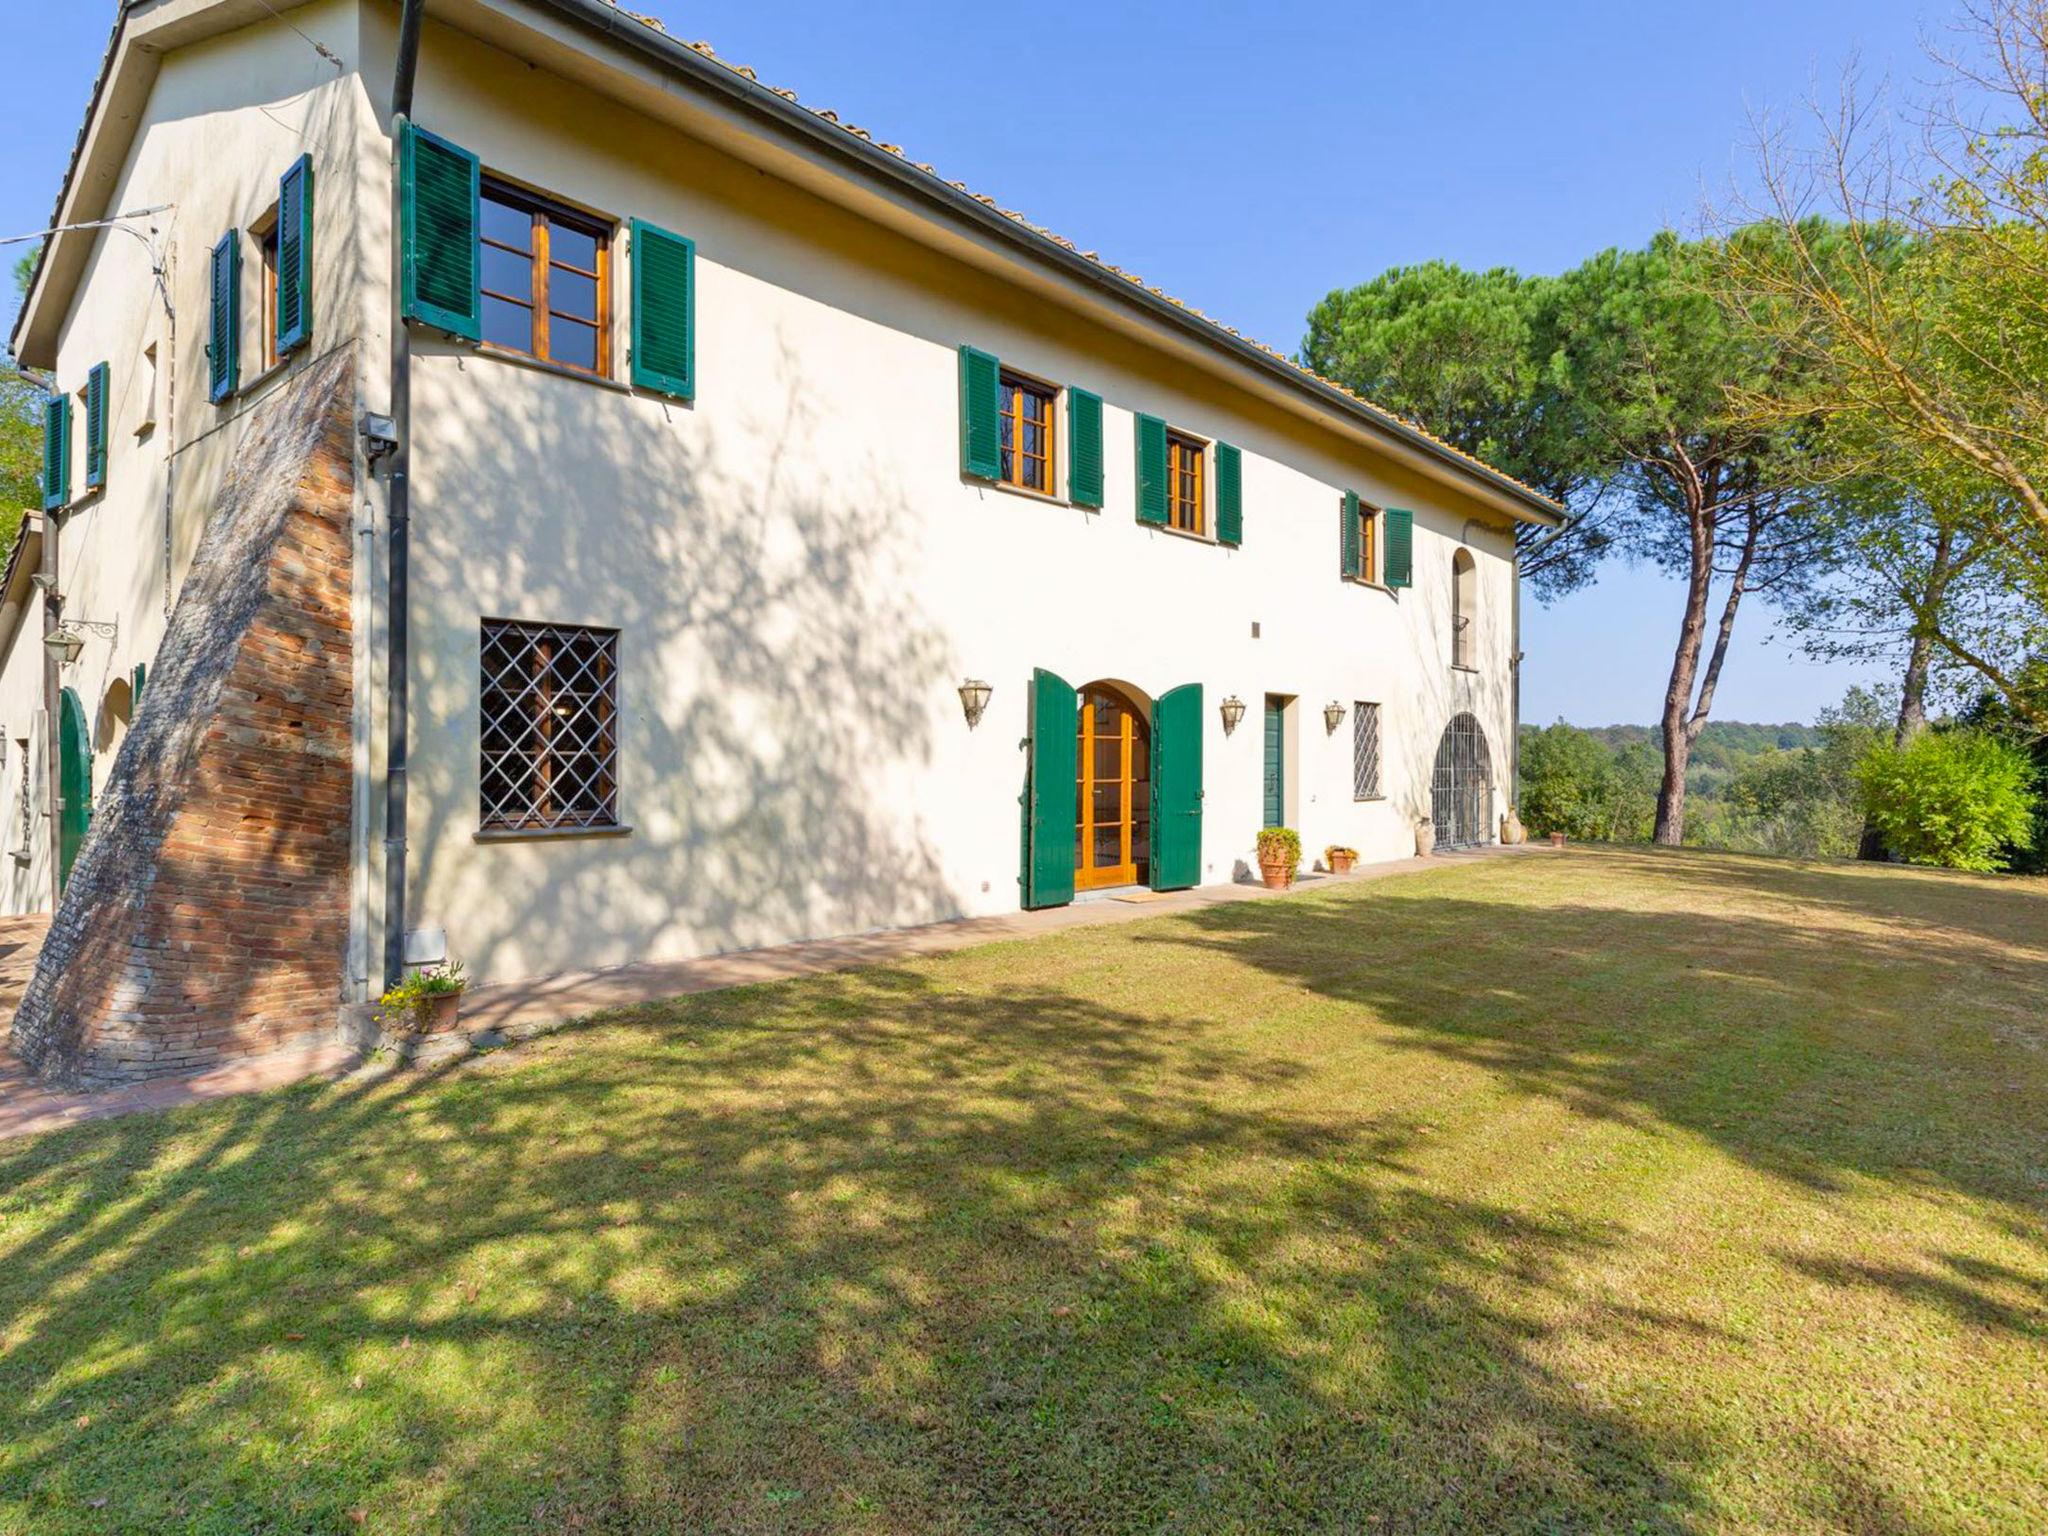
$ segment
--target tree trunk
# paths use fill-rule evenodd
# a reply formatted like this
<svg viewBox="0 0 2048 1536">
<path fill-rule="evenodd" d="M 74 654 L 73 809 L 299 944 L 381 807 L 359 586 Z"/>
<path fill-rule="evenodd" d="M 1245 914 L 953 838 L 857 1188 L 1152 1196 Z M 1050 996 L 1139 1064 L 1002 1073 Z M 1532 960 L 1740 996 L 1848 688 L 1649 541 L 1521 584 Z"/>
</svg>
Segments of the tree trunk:
<svg viewBox="0 0 2048 1536">
<path fill-rule="evenodd" d="M 1694 734 L 1689 722 L 1693 689 L 1703 645 L 1713 563 L 1711 530 L 1705 518 L 1694 515 L 1686 607 L 1662 711 L 1664 771 L 1658 797 L 1653 839 L 1659 845 L 1676 846 L 1682 844 L 1686 806 L 1686 776 Z"/>
</svg>

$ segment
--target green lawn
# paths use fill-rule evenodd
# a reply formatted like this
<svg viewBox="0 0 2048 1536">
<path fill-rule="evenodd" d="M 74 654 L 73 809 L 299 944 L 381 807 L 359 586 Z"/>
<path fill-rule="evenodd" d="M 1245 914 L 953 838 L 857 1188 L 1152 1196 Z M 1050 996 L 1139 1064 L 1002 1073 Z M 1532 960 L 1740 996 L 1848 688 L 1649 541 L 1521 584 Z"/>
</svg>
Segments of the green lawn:
<svg viewBox="0 0 2048 1536">
<path fill-rule="evenodd" d="M 2048 1531 L 2048 884 L 1700 855 L 1572 850 L 999 945 L 899 966 L 711 995 L 612 1017 L 454 1073 L 294 1089 L 0 1145 L 0 1531 L 1621 1531 Z"/>
</svg>

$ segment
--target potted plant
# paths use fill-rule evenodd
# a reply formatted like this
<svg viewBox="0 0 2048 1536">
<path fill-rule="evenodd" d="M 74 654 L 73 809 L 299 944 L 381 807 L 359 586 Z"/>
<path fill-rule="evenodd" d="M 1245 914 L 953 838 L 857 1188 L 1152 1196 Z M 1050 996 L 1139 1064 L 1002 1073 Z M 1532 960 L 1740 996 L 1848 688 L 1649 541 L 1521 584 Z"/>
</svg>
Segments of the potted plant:
<svg viewBox="0 0 2048 1536">
<path fill-rule="evenodd" d="M 1416 852 L 1418 857 L 1429 857 L 1433 852 L 1435 841 L 1433 824 L 1430 818 L 1425 817 L 1418 820 L 1415 835 Z"/>
<path fill-rule="evenodd" d="M 1560 831 L 1553 831 L 1548 834 L 1548 840 L 1551 847 L 1558 849 L 1565 848 L 1567 841 L 1567 833 Z"/>
<path fill-rule="evenodd" d="M 462 996 L 466 988 L 466 978 L 461 961 L 446 965 L 421 967 L 412 971 L 380 998 L 378 1020 L 387 1029 L 418 1034 L 452 1031 L 458 1021 Z"/>
<path fill-rule="evenodd" d="M 1257 840 L 1257 855 L 1263 880 L 1267 888 L 1284 890 L 1292 884 L 1299 864 L 1301 849 L 1299 836 L 1293 829 L 1284 827 L 1268 827 L 1261 830 Z"/>
<path fill-rule="evenodd" d="M 1324 850 L 1325 863 L 1332 872 L 1341 874 L 1350 872 L 1354 866 L 1359 855 L 1355 848 L 1339 845 L 1331 845 Z"/>
</svg>

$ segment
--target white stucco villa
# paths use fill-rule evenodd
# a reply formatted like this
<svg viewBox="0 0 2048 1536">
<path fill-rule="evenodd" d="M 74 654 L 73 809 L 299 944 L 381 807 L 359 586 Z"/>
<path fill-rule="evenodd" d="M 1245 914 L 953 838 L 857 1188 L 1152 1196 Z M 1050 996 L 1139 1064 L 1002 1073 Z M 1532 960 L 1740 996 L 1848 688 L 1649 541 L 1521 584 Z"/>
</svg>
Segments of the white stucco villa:
<svg viewBox="0 0 2048 1536">
<path fill-rule="evenodd" d="M 0 620 L 6 911 L 62 908 L 15 1042 L 33 1062 L 91 1078 L 161 1071 L 317 1026 L 379 991 L 396 961 L 460 957 L 475 980 L 511 979 L 1244 877 L 1262 825 L 1385 860 L 1412 854 L 1421 817 L 1448 843 L 1489 841 L 1505 804 L 1517 688 L 1515 526 L 1557 520 L 1549 500 L 840 121 L 605 0 L 429 0 L 407 118 L 393 111 L 402 25 L 396 0 L 138 0 L 123 7 L 13 345 L 53 381 L 48 491 L 11 553 Z"/>
</svg>

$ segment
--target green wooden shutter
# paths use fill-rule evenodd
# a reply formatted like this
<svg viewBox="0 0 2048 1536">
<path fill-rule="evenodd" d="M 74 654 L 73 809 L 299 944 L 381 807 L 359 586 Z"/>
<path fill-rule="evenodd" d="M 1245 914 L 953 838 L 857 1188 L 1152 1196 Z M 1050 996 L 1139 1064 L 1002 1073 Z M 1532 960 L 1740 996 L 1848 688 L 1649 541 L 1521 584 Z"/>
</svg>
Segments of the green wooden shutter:
<svg viewBox="0 0 2048 1536">
<path fill-rule="evenodd" d="M 1099 396 L 1084 390 L 1069 388 L 1068 393 L 1069 444 L 1069 498 L 1077 505 L 1100 509 L 1104 504 L 1102 426 L 1102 402 Z"/>
<path fill-rule="evenodd" d="M 1024 823 L 1024 906 L 1033 908 L 1063 905 L 1073 900 L 1077 825 L 1075 776 L 1078 748 L 1078 697 L 1076 691 L 1057 675 L 1040 668 L 1033 673 L 1030 701 L 1030 728 Z"/>
<path fill-rule="evenodd" d="M 239 381 L 239 340 L 240 240 L 238 231 L 229 230 L 212 249 L 210 261 L 210 300 L 209 337 L 206 347 L 209 364 L 209 400 L 218 405 L 235 394 Z"/>
<path fill-rule="evenodd" d="M 310 155 L 302 155 L 282 176 L 279 183 L 277 278 L 275 313 L 275 350 L 280 358 L 308 342 L 311 334 L 312 314 L 313 180 Z"/>
<path fill-rule="evenodd" d="M 47 511 L 62 509 L 69 501 L 69 445 L 70 401 L 63 394 L 51 394 L 44 400 L 43 487 L 42 507 Z"/>
<path fill-rule="evenodd" d="M 1163 526 L 1168 522 L 1168 462 L 1167 427 L 1163 419 L 1141 414 L 1136 416 L 1137 516 L 1141 522 Z"/>
<path fill-rule="evenodd" d="M 1383 515 L 1384 560 L 1383 564 L 1385 584 L 1391 588 L 1406 588 L 1412 586 L 1413 513 L 1407 510 L 1388 508 Z"/>
<path fill-rule="evenodd" d="M 459 338 L 477 342 L 481 337 L 480 259 L 480 168 L 477 156 L 408 122 L 400 146 L 403 259 L 402 314 L 433 326 Z"/>
<path fill-rule="evenodd" d="M 86 484 L 89 489 L 102 487 L 106 482 L 108 437 L 107 428 L 109 368 L 103 361 L 89 369 L 86 393 Z"/>
<path fill-rule="evenodd" d="M 1215 460 L 1217 523 L 1218 542 L 1232 546 L 1242 544 L 1242 493 L 1241 451 L 1234 445 L 1219 441 L 1214 448 Z"/>
<path fill-rule="evenodd" d="M 67 687 L 60 692 L 59 792 L 60 803 L 59 888 L 67 881 L 90 824 L 92 787 L 90 743 L 85 713 L 78 693 Z"/>
<path fill-rule="evenodd" d="M 1346 490 L 1340 498 L 1340 572 L 1345 579 L 1360 579 L 1362 572 L 1362 557 L 1360 531 L 1360 499 L 1355 492 Z"/>
<path fill-rule="evenodd" d="M 1154 702 L 1152 741 L 1152 824 L 1150 885 L 1157 890 L 1181 889 L 1200 884 L 1203 793 L 1203 689 L 1197 682 L 1170 689 Z"/>
<path fill-rule="evenodd" d="M 694 398 L 694 334 L 695 300 L 694 242 L 637 218 L 631 222 L 632 324 L 631 376 L 633 384 L 684 400 Z"/>
<path fill-rule="evenodd" d="M 131 700 L 138 706 L 143 692 L 147 676 L 147 667 L 145 663 L 137 662 L 132 669 L 131 688 Z"/>
<path fill-rule="evenodd" d="M 961 472 L 968 477 L 994 481 L 1001 478 L 1000 435 L 1000 362 L 995 356 L 963 344 L 959 351 Z"/>
</svg>

